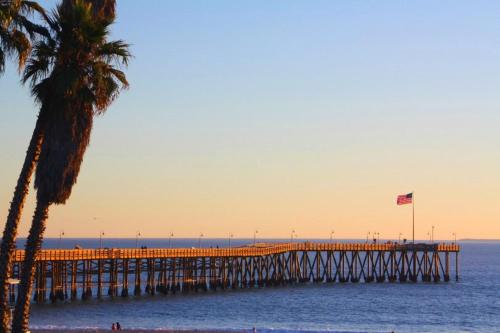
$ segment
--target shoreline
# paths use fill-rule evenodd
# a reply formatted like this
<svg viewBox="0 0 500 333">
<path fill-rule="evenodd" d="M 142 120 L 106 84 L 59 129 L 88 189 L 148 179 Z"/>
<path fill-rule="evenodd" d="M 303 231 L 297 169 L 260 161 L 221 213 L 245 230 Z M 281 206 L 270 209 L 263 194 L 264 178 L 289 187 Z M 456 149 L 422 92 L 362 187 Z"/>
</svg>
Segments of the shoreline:
<svg viewBox="0 0 500 333">
<path fill-rule="evenodd" d="M 254 327 L 242 328 L 177 328 L 174 327 L 170 328 L 166 327 L 150 328 L 143 328 L 138 327 L 134 328 L 122 328 L 121 331 L 126 332 L 158 332 L 181 333 L 253 333 Z M 77 327 L 73 328 L 61 326 L 37 327 L 31 328 L 29 332 L 36 333 L 71 332 L 75 333 L 84 332 L 105 332 L 112 331 L 111 324 L 109 328 L 95 327 Z M 256 332 L 258 332 L 259 328 L 256 328 Z M 265 328 L 261 328 L 261 330 L 266 330 Z"/>
<path fill-rule="evenodd" d="M 156 329 L 152 328 L 153 329 L 122 329 L 121 331 L 125 332 L 142 333 L 156 332 L 167 333 L 229 333 L 227 332 L 236 333 L 247 333 L 252 332 L 251 328 L 246 330 L 230 329 L 222 330 L 224 329 L 178 329 L 160 328 Z M 33 329 L 29 332 L 36 333 L 55 333 L 59 332 L 82 333 L 97 333 L 112 332 L 111 328 L 77 328 L 73 329 L 69 328 L 46 328 L 42 329 Z"/>
</svg>

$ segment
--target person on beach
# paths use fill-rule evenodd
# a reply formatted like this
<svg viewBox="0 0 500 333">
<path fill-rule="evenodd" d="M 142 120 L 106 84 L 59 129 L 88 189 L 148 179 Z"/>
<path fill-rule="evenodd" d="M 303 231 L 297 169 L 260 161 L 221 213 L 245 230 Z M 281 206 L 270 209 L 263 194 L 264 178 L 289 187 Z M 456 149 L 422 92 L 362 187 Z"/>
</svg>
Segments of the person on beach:
<svg viewBox="0 0 500 333">
<path fill-rule="evenodd" d="M 116 330 L 116 326 L 115 323 L 113 323 L 111 329 L 112 331 Z"/>
<path fill-rule="evenodd" d="M 116 328 L 117 330 L 121 330 L 121 326 L 119 322 L 116 323 Z"/>
</svg>

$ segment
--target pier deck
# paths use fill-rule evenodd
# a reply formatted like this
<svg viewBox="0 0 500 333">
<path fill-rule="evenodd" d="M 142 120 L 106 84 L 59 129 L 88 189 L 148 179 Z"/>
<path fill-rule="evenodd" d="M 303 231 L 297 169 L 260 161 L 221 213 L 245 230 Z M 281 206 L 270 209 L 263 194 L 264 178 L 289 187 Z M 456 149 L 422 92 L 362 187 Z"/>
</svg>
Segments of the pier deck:
<svg viewBox="0 0 500 333">
<path fill-rule="evenodd" d="M 166 248 L 144 249 L 100 249 L 42 250 L 37 259 L 34 292 L 34 300 L 40 303 L 77 298 L 88 299 L 94 295 L 101 299 L 104 295 L 128 297 L 130 284 L 136 296 L 144 292 L 151 295 L 204 290 L 274 286 L 296 283 L 319 282 L 403 282 L 410 281 L 437 282 L 450 280 L 450 266 L 455 269 L 455 279 L 458 280 L 458 254 L 461 248 L 456 244 L 332 243 L 297 242 L 293 243 L 258 244 L 231 248 Z M 13 277 L 17 279 L 24 256 L 24 250 L 16 250 Z M 10 299 L 15 300 L 16 290 L 12 287 Z M 450 262 L 450 254 L 455 254 L 455 263 Z"/>
</svg>

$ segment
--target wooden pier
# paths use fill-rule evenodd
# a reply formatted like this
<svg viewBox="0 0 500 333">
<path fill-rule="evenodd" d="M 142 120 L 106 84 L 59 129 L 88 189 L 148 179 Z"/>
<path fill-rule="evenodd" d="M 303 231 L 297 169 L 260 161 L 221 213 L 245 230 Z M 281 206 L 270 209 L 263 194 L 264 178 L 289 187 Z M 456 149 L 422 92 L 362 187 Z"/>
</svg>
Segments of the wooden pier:
<svg viewBox="0 0 500 333">
<path fill-rule="evenodd" d="M 37 259 L 34 292 L 34 300 L 39 303 L 90 298 L 94 296 L 98 298 L 147 294 L 151 295 L 203 291 L 231 288 L 248 288 L 312 282 L 316 283 L 401 282 L 437 282 L 450 280 L 450 269 L 454 268 L 455 278 L 458 282 L 458 254 L 461 248 L 455 244 L 398 244 L 318 243 L 304 242 L 300 243 L 261 244 L 242 247 L 226 248 L 126 249 L 98 249 L 42 250 Z M 16 250 L 13 278 L 18 278 L 24 255 L 24 250 Z M 11 300 L 16 298 L 16 290 L 12 287 Z M 449 254 L 454 255 L 453 261 Z"/>
</svg>

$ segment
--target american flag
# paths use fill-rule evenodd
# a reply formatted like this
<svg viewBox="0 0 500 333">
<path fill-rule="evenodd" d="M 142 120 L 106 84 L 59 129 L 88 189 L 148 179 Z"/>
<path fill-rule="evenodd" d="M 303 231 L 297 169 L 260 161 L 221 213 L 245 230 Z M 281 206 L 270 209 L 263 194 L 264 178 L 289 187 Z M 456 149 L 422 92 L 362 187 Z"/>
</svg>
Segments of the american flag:
<svg viewBox="0 0 500 333">
<path fill-rule="evenodd" d="M 413 193 L 407 193 L 409 194 L 399 195 L 398 194 L 397 201 L 397 205 L 411 204 L 412 202 L 413 197 Z"/>
</svg>

